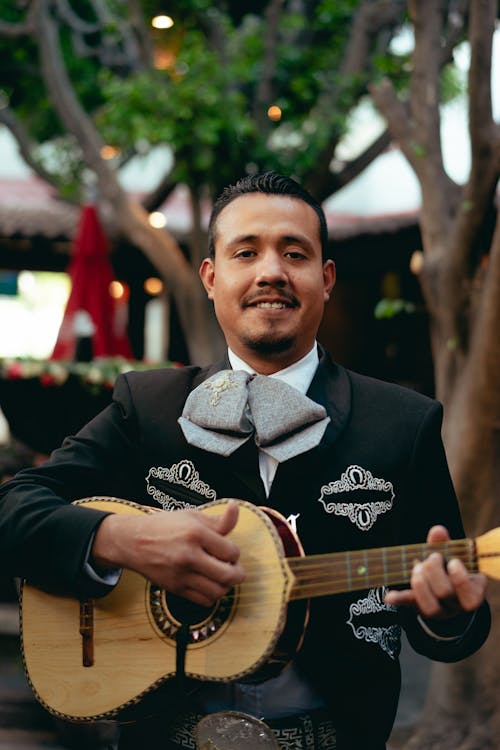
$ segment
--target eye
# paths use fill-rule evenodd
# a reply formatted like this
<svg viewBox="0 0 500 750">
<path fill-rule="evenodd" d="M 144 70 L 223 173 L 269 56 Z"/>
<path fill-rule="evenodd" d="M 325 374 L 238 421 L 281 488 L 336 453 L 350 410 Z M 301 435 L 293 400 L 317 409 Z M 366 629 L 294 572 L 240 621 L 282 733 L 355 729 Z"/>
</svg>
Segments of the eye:
<svg viewBox="0 0 500 750">
<path fill-rule="evenodd" d="M 304 251 L 297 249 L 288 249 L 285 254 L 287 257 L 293 260 L 304 260 L 308 257 Z"/>
<path fill-rule="evenodd" d="M 239 248 L 235 253 L 235 257 L 238 258 L 247 259 L 245 258 L 250 258 L 256 255 L 256 251 L 254 249 L 250 248 Z"/>
</svg>

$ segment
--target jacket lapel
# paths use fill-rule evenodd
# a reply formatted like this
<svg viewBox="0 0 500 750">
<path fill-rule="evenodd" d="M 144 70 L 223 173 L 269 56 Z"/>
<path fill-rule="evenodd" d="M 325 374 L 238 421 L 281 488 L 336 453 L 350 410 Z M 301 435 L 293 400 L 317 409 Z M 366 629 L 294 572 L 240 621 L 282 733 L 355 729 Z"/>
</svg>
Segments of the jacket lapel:
<svg viewBox="0 0 500 750">
<path fill-rule="evenodd" d="M 328 354 L 320 346 L 320 361 L 316 372 L 307 394 L 312 400 L 324 406 L 331 420 L 319 445 L 311 451 L 298 456 L 293 460 L 279 465 L 272 485 L 270 499 L 276 498 L 300 491 L 304 483 L 309 484 L 311 476 L 320 476 L 325 458 L 325 454 L 338 439 L 348 423 L 351 409 L 351 386 L 346 370 L 332 362 Z"/>
</svg>

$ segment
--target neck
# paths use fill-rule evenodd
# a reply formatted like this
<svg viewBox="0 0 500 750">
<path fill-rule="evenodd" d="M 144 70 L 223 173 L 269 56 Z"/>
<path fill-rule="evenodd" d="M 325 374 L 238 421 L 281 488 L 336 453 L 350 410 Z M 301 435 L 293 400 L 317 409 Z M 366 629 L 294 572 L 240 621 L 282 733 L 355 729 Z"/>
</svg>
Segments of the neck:
<svg viewBox="0 0 500 750">
<path fill-rule="evenodd" d="M 459 558 L 470 572 L 477 572 L 478 567 L 474 540 L 464 539 L 430 544 L 416 544 L 393 547 L 316 555 L 305 557 L 288 557 L 287 561 L 294 578 L 294 584 L 289 598 L 294 600 L 334 594 L 371 588 L 392 586 L 409 582 L 415 560 L 424 560 L 432 551 L 440 552 L 447 561 L 453 557 Z"/>
<path fill-rule="evenodd" d="M 308 350 L 292 356 L 288 353 L 281 353 L 274 355 L 261 355 L 257 352 L 239 350 L 235 347 L 229 346 L 229 353 L 235 355 L 241 360 L 250 368 L 258 374 L 265 375 L 272 375 L 288 368 L 306 358 L 311 352 L 316 350 L 316 342 L 314 342 Z"/>
</svg>

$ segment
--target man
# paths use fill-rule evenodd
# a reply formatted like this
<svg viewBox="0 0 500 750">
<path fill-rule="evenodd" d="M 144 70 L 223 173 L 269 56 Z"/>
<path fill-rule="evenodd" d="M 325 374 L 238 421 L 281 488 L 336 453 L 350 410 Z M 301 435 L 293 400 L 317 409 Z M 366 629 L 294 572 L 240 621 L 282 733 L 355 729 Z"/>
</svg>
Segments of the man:
<svg viewBox="0 0 500 750">
<path fill-rule="evenodd" d="M 238 505 L 230 503 L 222 515 L 211 518 L 193 509 L 213 498 L 236 497 L 278 509 L 300 536 L 306 555 L 449 539 L 464 535 L 440 437 L 441 407 L 436 402 L 408 390 L 359 376 L 333 363 L 315 341 L 324 306 L 335 284 L 335 266 L 327 256 L 326 222 L 320 206 L 293 180 L 271 173 L 246 178 L 225 190 L 215 205 L 210 224 L 210 257 L 204 260 L 199 273 L 228 343 L 228 357 L 213 367 L 125 375 L 117 381 L 113 404 L 54 453 L 46 466 L 22 472 L 1 490 L 0 553 L 3 567 L 36 583 L 86 598 L 108 592 L 122 567 L 137 571 L 156 584 L 199 605 L 209 606 L 246 577 L 230 534 L 238 520 Z M 436 552 L 413 566 L 410 589 L 389 591 L 379 587 L 312 599 L 310 619 L 302 646 L 288 669 L 261 684 L 191 685 L 189 704 L 173 727 L 160 712 L 145 728 L 128 728 L 122 733 L 121 748 L 135 747 L 141 741 L 168 748 L 193 747 L 192 728 L 200 716 L 210 711 L 237 709 L 257 717 L 273 728 L 281 747 L 350 750 L 382 750 L 393 726 L 400 684 L 398 657 L 402 625 L 415 649 L 437 660 L 454 661 L 469 655 L 485 641 L 489 627 L 485 576 L 469 574 L 459 559 L 445 564 Z M 138 516 L 116 515 L 68 504 L 75 498 L 94 495 L 112 495 L 176 512 Z M 217 405 L 237 398 L 236 379 L 248 386 L 248 406 L 230 427 L 230 409 L 223 413 L 222 425 L 211 424 Z M 279 415 L 281 397 L 251 401 L 252 387 L 278 386 L 277 380 L 292 388 L 283 399 L 309 397 Z M 260 434 L 260 422 L 272 435 Z"/>
</svg>

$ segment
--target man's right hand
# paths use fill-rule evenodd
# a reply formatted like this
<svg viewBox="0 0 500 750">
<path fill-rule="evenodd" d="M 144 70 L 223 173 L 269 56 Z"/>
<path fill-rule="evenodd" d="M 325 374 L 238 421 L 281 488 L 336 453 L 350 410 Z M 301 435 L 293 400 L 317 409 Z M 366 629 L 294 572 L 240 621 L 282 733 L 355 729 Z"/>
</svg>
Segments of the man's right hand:
<svg viewBox="0 0 500 750">
<path fill-rule="evenodd" d="M 210 606 L 233 586 L 244 579 L 244 572 L 239 562 L 239 548 L 226 537 L 236 525 L 238 518 L 238 505 L 230 502 L 221 516 L 209 516 L 194 510 L 167 511 L 150 515 L 130 516 L 119 514 L 111 514 L 102 521 L 97 531 L 92 549 L 91 564 L 99 568 L 126 568 L 137 571 L 153 582 L 171 592 L 204 606 Z"/>
</svg>

